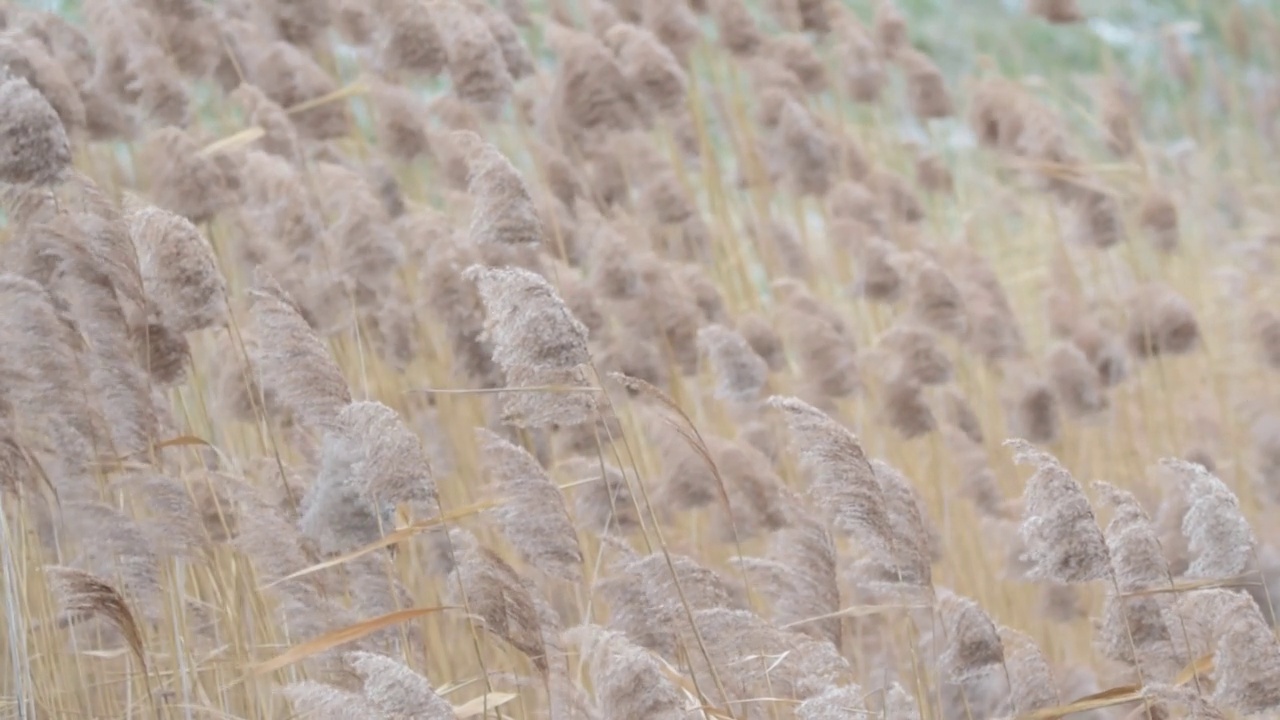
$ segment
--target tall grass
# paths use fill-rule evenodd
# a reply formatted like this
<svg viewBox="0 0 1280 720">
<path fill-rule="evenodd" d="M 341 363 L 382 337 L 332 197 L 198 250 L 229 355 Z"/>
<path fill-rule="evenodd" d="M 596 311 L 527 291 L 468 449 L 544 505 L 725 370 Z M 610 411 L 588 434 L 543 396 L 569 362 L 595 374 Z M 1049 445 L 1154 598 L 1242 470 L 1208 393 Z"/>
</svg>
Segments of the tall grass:
<svg viewBox="0 0 1280 720">
<path fill-rule="evenodd" d="M 977 2 L 790 0 L 377 0 L 88 0 L 52 10 L 7 6 L 0 12 L 0 450 L 3 716 L 21 718 L 865 718 L 1226 717 L 1279 714 L 1280 646 L 1274 634 L 1280 488 L 1280 309 L 1275 308 L 1280 24 L 1264 3 Z"/>
</svg>

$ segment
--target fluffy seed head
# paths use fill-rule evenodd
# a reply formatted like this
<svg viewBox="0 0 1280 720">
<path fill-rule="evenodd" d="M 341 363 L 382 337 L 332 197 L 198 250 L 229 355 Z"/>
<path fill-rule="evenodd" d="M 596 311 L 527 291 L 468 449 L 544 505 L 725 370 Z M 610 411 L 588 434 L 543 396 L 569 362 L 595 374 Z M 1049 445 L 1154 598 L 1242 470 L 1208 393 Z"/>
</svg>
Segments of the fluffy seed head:
<svg viewBox="0 0 1280 720">
<path fill-rule="evenodd" d="M 1077 344 L 1066 342 L 1057 342 L 1049 351 L 1045 361 L 1049 382 L 1055 394 L 1072 416 L 1081 417 L 1095 414 L 1107 408 L 1109 403 L 1102 387 L 1102 380 L 1097 370 Z"/>
<path fill-rule="evenodd" d="M 863 690 L 856 685 L 831 686 L 821 693 L 804 701 L 796 710 L 796 717 L 802 720 L 852 720 L 870 715 L 865 707 Z"/>
<path fill-rule="evenodd" d="M 1200 341 L 1200 331 L 1193 309 L 1186 299 L 1169 286 L 1158 283 L 1151 283 L 1138 288 L 1130 297 L 1128 303 L 1129 320 L 1128 337 L 1130 349 L 1140 357 L 1184 354 L 1194 349 Z"/>
<path fill-rule="evenodd" d="M 194 223 L 201 223 L 210 219 L 231 202 L 232 197 L 227 176 L 214 160 L 201 154 L 199 143 L 182 129 L 175 127 L 165 127 L 150 134 L 146 139 L 140 152 L 140 161 L 146 172 L 151 199 L 160 207 L 186 217 Z"/>
<path fill-rule="evenodd" d="M 1015 715 L 1023 715 L 1059 704 L 1059 699 L 1054 678 L 1047 659 L 1033 640 L 1025 634 L 1002 626 L 999 631 L 1001 641 L 1005 650 L 1005 665 L 1008 670 L 1010 682 L 1009 702 Z"/>
<path fill-rule="evenodd" d="M 1280 707 L 1280 645 L 1257 606 L 1247 594 L 1224 589 L 1196 590 L 1183 597 L 1178 611 L 1191 622 L 1202 623 L 1211 628 L 1211 637 L 1216 638 L 1213 675 L 1216 685 L 1211 698 L 1218 705 L 1236 710 L 1245 715 L 1258 714 Z"/>
<path fill-rule="evenodd" d="M 452 720 L 455 716 L 453 708 L 437 694 L 427 679 L 403 664 L 383 655 L 366 652 L 352 652 L 345 657 L 354 670 L 364 681 L 362 692 L 365 698 L 388 718 L 400 718 L 420 720 Z"/>
<path fill-rule="evenodd" d="M 427 78 L 435 77 L 444 69 L 447 59 L 445 45 L 431 4 L 418 0 L 393 0 L 383 4 L 385 15 L 384 22 L 376 40 L 379 64 L 386 72 L 411 74 Z"/>
<path fill-rule="evenodd" d="M 448 67 L 455 94 L 463 100 L 483 109 L 487 113 L 495 115 L 511 95 L 514 85 L 501 48 L 483 19 L 457 3 L 451 2 L 436 6 L 444 10 L 437 13 L 441 33 L 445 41 Z"/>
<path fill-rule="evenodd" d="M 587 328 L 575 318 L 551 285 L 541 275 L 519 268 L 492 268 L 476 265 L 465 270 L 465 277 L 477 284 L 486 314 L 484 337 L 493 347 L 492 359 L 506 373 L 509 386 L 518 387 L 519 383 L 580 385 L 581 367 L 590 361 Z M 591 395 L 584 393 L 563 393 L 557 402 L 571 403 L 573 407 L 565 407 L 564 424 L 572 424 L 584 418 L 569 418 L 587 413 L 593 404 Z"/>
<path fill-rule="evenodd" d="M 468 168 L 467 191 L 475 199 L 469 235 L 472 242 L 481 245 L 490 243 L 502 245 L 536 245 L 542 243 L 542 229 L 537 209 L 519 172 L 501 152 L 469 131 L 454 131 L 448 138 L 466 151 Z"/>
<path fill-rule="evenodd" d="M 911 48 L 906 48 L 897 53 L 896 59 L 906 78 L 909 107 L 916 118 L 923 122 L 933 119 L 948 117 L 954 113 L 954 104 L 941 73 L 931 58 Z"/>
<path fill-rule="evenodd" d="M 732 53 L 739 56 L 748 56 L 755 52 L 762 43 L 762 36 L 753 16 L 743 0 L 710 0 L 711 12 L 719 32 L 719 41 Z"/>
<path fill-rule="evenodd" d="M 809 473 L 810 491 L 817 505 L 824 508 L 832 525 L 839 530 L 853 535 L 869 550 L 890 558 L 892 527 L 886 508 L 882 490 L 872 466 L 855 436 L 828 415 L 797 398 L 775 396 L 769 399 L 769 405 L 782 412 L 790 432 L 793 446 L 799 451 L 801 461 Z"/>
<path fill-rule="evenodd" d="M 375 401 L 361 401 L 348 404 L 338 415 L 331 442 L 341 444 L 354 460 L 351 465 L 351 480 L 379 504 L 418 503 L 429 511 L 435 511 L 436 491 L 430 463 L 421 442 L 405 423 L 404 419 L 390 407 Z"/>
<path fill-rule="evenodd" d="M 1037 471 L 1028 481 L 1023 496 L 1024 510 L 1020 532 L 1027 546 L 1025 558 L 1034 565 L 1029 574 L 1033 578 L 1050 580 L 1063 583 L 1078 583 L 1106 577 L 1109 571 L 1109 557 L 1106 543 L 1087 498 L 1080 485 L 1054 457 L 1021 440 L 1010 440 L 1005 443 L 1014 449 L 1016 463 L 1035 465 Z"/>
<path fill-rule="evenodd" d="M 487 473 L 496 484 L 503 501 L 496 511 L 504 533 L 531 565 L 570 582 L 581 581 L 582 555 L 572 521 L 568 515 L 561 493 L 532 455 L 488 430 L 478 428 L 476 432 Z"/>
<path fill-rule="evenodd" d="M 1077 0 L 1027 0 L 1027 8 L 1028 12 L 1054 24 L 1063 24 L 1080 22 L 1084 17 L 1078 6 Z"/>
<path fill-rule="evenodd" d="M 254 359 L 264 386 L 271 388 L 280 402 L 302 422 L 313 429 L 322 431 L 332 426 L 341 410 L 351 402 L 350 391 L 339 367 L 320 338 L 309 325 L 295 302 L 265 270 L 256 272 L 252 311 L 259 341 Z"/>
<path fill-rule="evenodd" d="M 125 639 L 136 657 L 145 668 L 147 663 L 143 638 L 133 612 L 119 591 L 109 582 L 90 573 L 70 567 L 50 566 L 46 570 L 51 587 L 60 605 L 64 620 L 74 622 L 90 617 L 101 617 L 115 627 Z"/>
<path fill-rule="evenodd" d="M 589 667 L 597 704 L 601 707 L 608 708 L 611 716 L 623 720 L 682 720 L 685 716 L 684 703 L 676 687 L 664 672 L 662 667 L 649 651 L 633 643 L 624 634 L 592 625 L 584 625 L 566 632 L 568 641 L 581 645 Z"/>
<path fill-rule="evenodd" d="M 448 537 L 454 565 L 449 578 L 449 591 L 451 596 L 460 600 L 465 595 L 467 604 L 484 629 L 526 655 L 538 670 L 545 673 L 549 667 L 546 641 L 543 635 L 543 624 L 536 601 L 526 581 L 497 554 L 484 547 L 466 531 L 453 530 Z"/>
<path fill-rule="evenodd" d="M 717 379 L 716 397 L 738 403 L 748 403 L 758 399 L 768 377 L 769 367 L 741 334 L 722 325 L 712 324 L 698 330 L 698 344 L 709 358 Z"/>
<path fill-rule="evenodd" d="M 1223 482 L 1200 465 L 1180 460 L 1168 459 L 1160 464 L 1174 471 L 1182 479 L 1184 495 L 1190 500 L 1190 505 L 1182 521 L 1182 531 L 1194 556 L 1186 576 L 1199 578 L 1224 578 L 1242 573 L 1250 563 L 1256 543 L 1252 529 L 1242 514 L 1237 497 Z"/>
<path fill-rule="evenodd" d="M 24 78 L 11 76 L 6 69 L 0 73 L 0 126 L 2 145 L 0 152 L 0 179 L 7 183 L 47 185 L 57 182 L 67 170 L 71 162 L 70 144 L 64 126 L 49 101 Z"/>
<path fill-rule="evenodd" d="M 146 206 L 133 210 L 128 217 L 130 234 L 137 249 L 145 290 L 162 323 L 174 332 L 185 333 L 215 326 L 221 322 L 226 312 L 226 282 L 218 268 L 212 247 L 195 226 L 186 218 L 155 207 Z"/>
<path fill-rule="evenodd" d="M 997 627 L 988 614 L 973 600 L 956 594 L 945 588 L 938 588 L 938 599 L 936 610 L 942 622 L 946 639 L 946 649 L 939 661 L 954 681 L 963 682 L 980 676 L 993 666 L 1004 662 L 1004 650 Z"/>
</svg>

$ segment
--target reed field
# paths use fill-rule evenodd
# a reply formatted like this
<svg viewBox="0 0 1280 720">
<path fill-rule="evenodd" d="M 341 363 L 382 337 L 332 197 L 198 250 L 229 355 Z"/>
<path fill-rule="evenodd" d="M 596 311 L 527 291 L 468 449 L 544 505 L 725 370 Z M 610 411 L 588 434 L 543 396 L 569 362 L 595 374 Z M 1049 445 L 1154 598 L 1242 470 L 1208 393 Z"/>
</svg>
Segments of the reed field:
<svg viewBox="0 0 1280 720">
<path fill-rule="evenodd" d="M 0 718 L 678 720 L 1018 720 L 1280 717 L 1280 203 L 1280 5 L 1234 0 L 73 0 L 0 6 Z"/>
</svg>

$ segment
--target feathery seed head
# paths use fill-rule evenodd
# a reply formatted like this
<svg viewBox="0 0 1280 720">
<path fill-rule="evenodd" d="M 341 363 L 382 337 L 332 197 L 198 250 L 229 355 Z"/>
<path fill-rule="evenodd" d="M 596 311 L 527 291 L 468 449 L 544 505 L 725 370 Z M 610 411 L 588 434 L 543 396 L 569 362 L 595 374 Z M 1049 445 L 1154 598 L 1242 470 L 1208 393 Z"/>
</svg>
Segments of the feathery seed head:
<svg viewBox="0 0 1280 720">
<path fill-rule="evenodd" d="M 946 638 L 946 649 L 939 660 L 953 681 L 962 682 L 977 678 L 1005 660 L 1003 646 L 997 627 L 985 610 L 972 599 L 958 595 L 945 588 L 938 588 L 938 599 L 936 610 L 941 620 Z"/>
<path fill-rule="evenodd" d="M 548 573 L 570 582 L 581 581 L 583 559 L 576 533 L 559 490 L 532 455 L 490 431 L 480 428 L 476 432 L 487 474 L 495 482 L 503 500 L 496 512 L 505 534 L 529 563 Z"/>
<path fill-rule="evenodd" d="M 538 244 L 542 243 L 542 229 L 537 210 L 521 175 L 500 151 L 469 131 L 454 131 L 447 137 L 465 153 L 468 168 L 467 183 L 468 192 L 475 200 L 469 234 L 471 241 L 479 245 L 490 243 L 505 245 Z"/>
<path fill-rule="evenodd" d="M 477 265 L 468 268 L 464 274 L 467 279 L 477 284 L 487 317 L 481 339 L 491 343 L 493 361 L 505 372 L 507 385 L 514 390 L 505 394 L 504 403 L 508 421 L 533 426 L 549 424 L 575 425 L 584 421 L 596 410 L 596 397 L 587 380 L 584 367 L 590 361 L 586 327 L 575 318 L 555 291 L 541 275 L 519 268 L 491 268 Z"/>
<path fill-rule="evenodd" d="M 1166 459 L 1161 462 L 1162 466 L 1175 472 L 1182 479 L 1184 495 L 1190 503 L 1182 522 L 1182 530 L 1194 557 L 1185 575 L 1196 578 L 1221 578 L 1234 576 L 1244 572 L 1252 559 L 1256 541 L 1253 531 L 1242 514 L 1237 497 L 1223 482 L 1200 465 L 1176 459 Z"/>
<path fill-rule="evenodd" d="M 1015 463 L 1036 466 L 1036 473 L 1028 480 L 1023 496 L 1023 518 L 1020 531 L 1027 546 L 1025 558 L 1034 565 L 1029 574 L 1032 578 L 1050 580 L 1062 583 L 1079 583 L 1106 577 L 1109 572 L 1109 556 L 1106 543 L 1090 504 L 1080 485 L 1054 457 L 1023 440 L 1009 440 L 1004 444 L 1013 448 Z"/>
<path fill-rule="evenodd" d="M 165 326 L 179 333 L 190 332 L 214 326 L 221 322 L 226 313 L 226 282 L 218 268 L 212 247 L 195 226 L 186 218 L 155 207 L 146 206 L 133 210 L 128 216 L 130 234 L 137 249 L 144 286 L 154 309 Z"/>
<path fill-rule="evenodd" d="M 64 175 L 71 163 L 71 151 L 65 128 L 49 101 L 24 78 L 11 76 L 5 69 L 0 71 L 0 126 L 3 148 L 0 152 L 0 179 L 7 183 L 47 185 L 54 184 Z"/>
<path fill-rule="evenodd" d="M 744 337 L 737 332 L 722 325 L 712 324 L 698 330 L 698 344 L 709 358 L 717 379 L 716 397 L 738 403 L 749 403 L 758 399 L 767 381 L 769 368 L 764 359 L 759 356 Z"/>
<path fill-rule="evenodd" d="M 350 391 L 339 367 L 320 338 L 306 321 L 299 307 L 268 272 L 260 268 L 255 274 L 255 286 L 252 292 L 252 314 L 259 338 L 254 359 L 264 388 L 270 388 L 280 402 L 306 425 L 314 430 L 323 431 L 333 426 L 343 408 L 351 402 Z"/>
</svg>

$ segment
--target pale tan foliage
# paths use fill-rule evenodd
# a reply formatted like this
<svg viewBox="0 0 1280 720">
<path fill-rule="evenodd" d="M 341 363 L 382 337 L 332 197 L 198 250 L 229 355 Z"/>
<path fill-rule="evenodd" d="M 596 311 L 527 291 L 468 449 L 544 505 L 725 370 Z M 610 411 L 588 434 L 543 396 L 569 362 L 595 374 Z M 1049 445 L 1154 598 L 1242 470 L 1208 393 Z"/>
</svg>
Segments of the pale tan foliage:
<svg viewBox="0 0 1280 720">
<path fill-rule="evenodd" d="M 85 108 L 78 89 L 67 70 L 53 55 L 51 50 L 29 33 L 10 32 L 0 38 L 0 64 L 7 66 L 9 74 L 21 77 L 45 99 L 57 114 L 69 139 L 84 131 L 86 123 Z"/>
<path fill-rule="evenodd" d="M 821 694 L 808 699 L 797 708 L 796 715 L 802 720 L 854 720 L 868 714 L 864 704 L 864 691 L 855 684 L 829 688 Z"/>
<path fill-rule="evenodd" d="M 311 56 L 292 44 L 277 41 L 270 44 L 259 53 L 255 53 L 248 68 L 248 79 L 277 104 L 287 109 L 324 97 L 338 90 L 339 85 Z M 350 131 L 352 119 L 346 104 L 339 102 L 327 102 L 314 105 L 293 114 L 292 119 L 300 134 L 310 139 L 320 141 L 343 136 Z"/>
<path fill-rule="evenodd" d="M 772 600 L 774 622 L 781 626 L 791 628 L 815 638 L 828 640 L 837 647 L 841 647 L 841 624 L 838 618 L 830 617 L 840 609 L 840 592 L 837 577 L 837 553 L 834 540 L 822 524 L 812 519 L 801 516 L 773 534 L 767 558 L 743 558 L 742 563 L 749 572 L 763 580 L 763 591 Z"/>
<path fill-rule="evenodd" d="M 1127 338 L 1131 351 L 1140 357 L 1183 354 L 1194 350 L 1200 342 L 1200 329 L 1191 305 L 1171 287 L 1160 283 L 1150 283 L 1137 288 L 1128 299 L 1129 321 Z"/>
<path fill-rule="evenodd" d="M 906 78 L 909 107 L 914 115 L 921 121 L 951 116 L 954 111 L 954 103 L 940 71 L 930 57 L 912 48 L 905 48 L 897 51 L 895 58 Z"/>
<path fill-rule="evenodd" d="M 421 0 L 390 0 L 383 4 L 384 9 L 381 26 L 376 34 L 379 63 L 386 71 L 397 73 L 406 73 L 431 77 L 441 73 L 447 61 L 447 54 L 436 15 L 430 4 Z"/>
<path fill-rule="evenodd" d="M 358 694 L 327 684 L 311 680 L 304 680 L 283 686 L 280 693 L 287 698 L 300 715 L 327 720 L 355 720 L 359 718 L 373 718 L 377 720 L 383 720 L 383 717 L 367 699 Z"/>
<path fill-rule="evenodd" d="M 140 161 L 147 171 L 152 199 L 160 207 L 186 217 L 194 223 L 206 222 L 223 209 L 231 200 L 228 178 L 212 159 L 201 154 L 199 144 L 184 130 L 174 127 L 167 127 L 149 134 L 142 146 Z"/>
<path fill-rule="evenodd" d="M 1045 656 L 1033 640 L 1023 633 L 1002 626 L 999 630 L 1001 642 L 1005 649 L 1005 666 L 1008 671 L 1010 692 L 1009 703 L 1013 712 L 1022 715 L 1058 704 L 1059 698 L 1051 669 Z"/>
<path fill-rule="evenodd" d="M 519 173 L 499 150 L 468 131 L 454 131 L 447 138 L 466 152 L 468 193 L 475 199 L 469 235 L 472 242 L 481 245 L 490 243 L 507 245 L 538 244 L 542 242 L 542 227 L 525 182 Z"/>
<path fill-rule="evenodd" d="M 512 94 L 513 80 L 501 47 L 490 30 L 489 23 L 459 3 L 450 1 L 433 5 L 433 12 L 445 44 L 448 70 L 451 78 L 454 93 L 463 100 L 484 109 L 485 113 L 496 114 Z"/>
<path fill-rule="evenodd" d="M 762 37 L 759 29 L 747 6 L 743 0 L 708 0 L 719 32 L 720 42 L 731 52 L 738 55 L 748 55 L 756 51 L 762 42 Z"/>
<path fill-rule="evenodd" d="M 1212 578 L 1228 577 L 1241 573 L 1251 561 L 1256 542 L 1253 531 L 1242 514 L 1238 498 L 1223 482 L 1200 465 L 1184 461 L 1169 459 L 1161 462 L 1163 466 L 1175 472 L 1185 485 L 1183 491 L 1190 504 L 1182 520 L 1182 529 L 1194 558 L 1186 573 L 1189 577 Z"/>
<path fill-rule="evenodd" d="M 374 0 L 85 0 L 77 13 L 0 6 L 0 82 L 11 91 L 12 173 L 0 194 L 0 468 L 5 710 L 19 716 L 113 717 L 141 713 L 383 718 L 815 718 L 1212 717 L 1273 711 L 1279 654 L 1267 624 L 1277 596 L 1276 532 L 1266 523 L 1280 494 L 1280 424 L 1269 382 L 1280 351 L 1274 305 L 1276 84 L 1264 71 L 1280 29 L 1249 3 L 1212 8 L 1157 33 L 1172 83 L 1157 83 L 1120 52 L 1100 78 L 1064 75 L 1056 63 L 1085 37 L 1013 13 L 920 15 L 919 3 L 812 0 Z M 80 572 L 81 604 L 102 609 L 69 616 L 39 576 L 50 564 Z M 1010 433 L 1051 448 L 1057 457 L 1014 443 L 1035 472 L 1027 483 L 997 445 Z M 1023 9 L 1078 20 L 1085 3 L 1026 2 Z M 977 29 L 1010 45 L 988 58 L 972 47 Z M 1097 516 L 1067 468 L 1096 484 Z M 1153 452 L 1185 457 L 1142 476 Z"/>
</svg>

